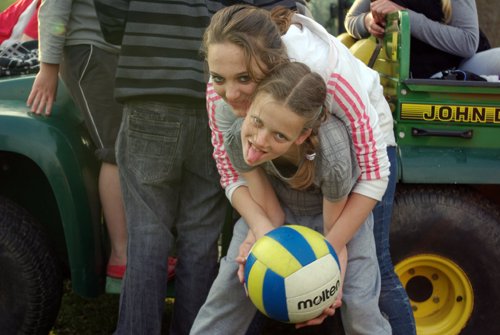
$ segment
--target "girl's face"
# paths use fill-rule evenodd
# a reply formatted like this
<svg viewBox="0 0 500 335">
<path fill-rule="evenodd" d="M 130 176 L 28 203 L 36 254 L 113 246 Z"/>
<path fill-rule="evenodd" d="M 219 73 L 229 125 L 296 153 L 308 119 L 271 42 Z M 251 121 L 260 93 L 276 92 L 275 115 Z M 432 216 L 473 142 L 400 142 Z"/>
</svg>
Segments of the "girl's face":
<svg viewBox="0 0 500 335">
<path fill-rule="evenodd" d="M 257 83 L 253 81 L 247 68 L 243 49 L 233 43 L 225 42 L 226 43 L 213 44 L 208 47 L 207 55 L 207 59 L 209 70 L 216 93 L 222 97 L 232 108 L 235 114 L 239 116 L 245 116 L 250 105 L 252 95 L 255 90 Z M 258 69 L 257 63 L 255 64 L 256 73 L 259 77 L 264 74 Z"/>
<path fill-rule="evenodd" d="M 253 166 L 272 160 L 285 154 L 294 144 L 299 145 L 303 143 L 311 133 L 310 129 L 304 131 L 304 126 L 307 121 L 280 103 L 275 101 L 272 96 L 266 93 L 260 93 L 255 98 L 242 125 L 241 134 L 243 146 L 243 155 L 245 160 L 248 165 Z"/>
</svg>

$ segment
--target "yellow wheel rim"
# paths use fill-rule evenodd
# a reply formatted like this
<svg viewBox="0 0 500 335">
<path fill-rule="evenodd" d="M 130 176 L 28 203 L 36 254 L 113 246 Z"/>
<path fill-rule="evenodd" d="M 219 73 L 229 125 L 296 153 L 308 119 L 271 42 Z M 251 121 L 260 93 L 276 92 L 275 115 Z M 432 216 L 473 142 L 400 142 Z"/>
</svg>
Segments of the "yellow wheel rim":
<svg viewBox="0 0 500 335">
<path fill-rule="evenodd" d="M 466 324 L 472 313 L 474 301 L 472 285 L 464 271 L 455 263 L 449 259 L 440 256 L 428 254 L 422 254 L 404 259 L 395 266 L 395 270 L 407 292 L 410 299 L 415 318 L 418 335 L 450 335 L 459 334 Z"/>
</svg>

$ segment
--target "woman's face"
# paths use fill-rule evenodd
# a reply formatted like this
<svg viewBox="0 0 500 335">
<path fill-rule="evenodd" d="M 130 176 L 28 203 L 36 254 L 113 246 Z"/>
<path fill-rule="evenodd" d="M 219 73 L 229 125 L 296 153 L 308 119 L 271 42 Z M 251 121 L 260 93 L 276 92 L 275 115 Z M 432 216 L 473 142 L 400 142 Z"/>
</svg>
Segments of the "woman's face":
<svg viewBox="0 0 500 335">
<path fill-rule="evenodd" d="M 245 116 L 250 105 L 252 95 L 255 90 L 257 83 L 251 77 L 246 64 L 243 49 L 232 43 L 227 42 L 223 43 L 213 44 L 208 47 L 207 55 L 207 59 L 209 70 L 216 93 L 222 97 L 232 108 L 235 114 L 239 116 Z M 255 73 L 260 76 L 261 72 L 255 63 Z"/>
<path fill-rule="evenodd" d="M 260 93 L 255 98 L 242 125 L 241 134 L 243 146 L 243 155 L 245 160 L 248 165 L 253 166 L 272 160 L 285 154 L 294 144 L 299 145 L 310 135 L 311 129 L 304 131 L 304 127 L 306 120 L 295 113 L 280 103 L 275 101 L 272 96 L 266 93 Z"/>
</svg>

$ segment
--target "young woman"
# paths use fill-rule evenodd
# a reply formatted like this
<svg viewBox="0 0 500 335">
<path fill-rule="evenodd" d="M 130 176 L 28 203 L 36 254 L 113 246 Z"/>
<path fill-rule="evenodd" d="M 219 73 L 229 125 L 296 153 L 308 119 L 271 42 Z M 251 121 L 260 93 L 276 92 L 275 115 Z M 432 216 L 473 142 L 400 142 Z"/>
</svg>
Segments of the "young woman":
<svg viewBox="0 0 500 335">
<path fill-rule="evenodd" d="M 311 72 L 307 66 L 298 62 L 288 62 L 278 66 L 260 82 L 254 93 L 254 98 L 245 118 L 238 119 L 224 135 L 227 152 L 236 170 L 246 178 L 250 196 L 258 201 L 261 194 L 268 198 L 277 197 L 284 216 L 283 222 L 305 225 L 325 234 L 336 250 L 343 253 L 344 243 L 336 228 L 338 218 L 345 208 L 348 197 L 360 174 L 352 141 L 345 123 L 333 115 L 326 113 L 323 107 L 326 96 L 326 86 L 321 76 Z M 380 281 L 372 230 L 373 220 L 370 214 L 347 244 L 348 266 L 342 265 L 346 275 L 343 287 L 343 298 L 346 302 L 343 311 L 344 326 L 348 333 L 365 334 L 391 334 L 390 327 L 378 308 Z M 191 334 L 237 334 L 245 331 L 256 310 L 245 294 L 236 275 L 238 264 L 234 259 L 240 254 L 239 247 L 247 236 L 248 228 L 245 215 L 235 225 L 234 233 L 226 258 L 221 263 L 219 274 L 193 326 Z M 316 321 L 320 322 L 333 311 L 328 310 Z"/>
<path fill-rule="evenodd" d="M 238 117 L 246 114 L 251 97 L 257 84 L 273 67 L 290 59 L 304 62 L 321 75 L 327 84 L 326 109 L 344 122 L 352 136 L 358 165 L 361 173 L 335 226 L 345 245 L 366 219 L 376 203 L 385 195 L 379 206 L 390 213 L 396 177 L 395 164 L 391 165 L 390 179 L 387 155 L 395 161 L 395 145 L 392 116 L 388 105 L 384 98 L 378 75 L 355 58 L 350 53 L 340 42 L 330 35 L 317 23 L 305 17 L 284 10 L 273 12 L 274 18 L 279 22 L 283 37 L 272 20 L 270 13 L 243 6 L 234 6 L 219 12 L 213 17 L 204 39 L 204 49 L 212 79 L 207 88 L 208 109 L 215 157 L 226 193 L 235 208 L 247 221 L 255 237 L 259 237 L 282 221 L 282 212 L 272 210 L 274 202 L 259 196 L 259 204 L 248 195 L 248 189 L 227 158 L 223 142 L 223 133 Z M 388 247 L 390 216 L 386 214 L 384 219 L 376 219 L 375 232 L 379 261 L 382 271 L 382 279 L 387 305 L 394 306 L 392 312 L 402 314 L 412 327 L 412 312 L 406 294 L 393 270 Z M 261 219 L 266 210 L 271 219 L 267 221 Z M 384 195 L 389 178 L 391 189 Z M 268 222 L 263 230 L 261 222 Z"/>
<path fill-rule="evenodd" d="M 427 78 L 440 71 L 456 68 L 472 72 L 479 75 L 498 75 L 500 71 L 500 48 L 489 48 L 489 44 L 485 36 L 480 33 L 476 4 L 474 0 L 439 0 L 429 1 L 407 0 L 356 0 L 346 16 L 345 27 L 349 34 L 356 38 L 366 38 L 371 34 L 377 37 L 382 37 L 384 33 L 385 15 L 391 12 L 402 10 L 407 10 L 410 17 L 412 39 L 411 40 L 410 70 L 414 78 Z"/>
</svg>

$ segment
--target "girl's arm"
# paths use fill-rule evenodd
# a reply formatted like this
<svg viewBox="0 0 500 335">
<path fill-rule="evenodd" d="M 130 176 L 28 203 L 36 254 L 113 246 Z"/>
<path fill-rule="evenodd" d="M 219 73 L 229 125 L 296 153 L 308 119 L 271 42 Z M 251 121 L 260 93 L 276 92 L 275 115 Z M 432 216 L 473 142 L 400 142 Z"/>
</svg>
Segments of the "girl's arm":
<svg viewBox="0 0 500 335">
<path fill-rule="evenodd" d="M 248 195 L 241 197 L 242 193 L 238 194 L 241 198 L 237 199 L 237 204 L 233 205 L 243 210 L 240 213 L 247 223 L 257 239 L 261 237 L 271 230 L 283 224 L 285 216 L 272 185 L 271 185 L 265 172 L 262 168 L 256 168 L 249 172 L 241 173 L 247 182 L 248 189 Z"/>
<path fill-rule="evenodd" d="M 329 231 L 333 228 L 335 224 L 341 215 L 344 209 L 348 199 L 347 195 L 338 201 L 333 202 L 325 198 L 323 200 L 323 213 L 324 231 L 325 237 Z"/>
<path fill-rule="evenodd" d="M 281 207 L 274 191 L 265 173 L 260 167 L 251 171 L 242 174 L 247 181 L 247 186 L 241 186 L 237 188 L 233 194 L 232 201 L 233 206 L 245 220 L 250 228 L 246 238 L 239 249 L 239 255 L 235 260 L 240 264 L 238 272 L 238 276 L 241 283 L 244 283 L 244 266 L 246 262 L 246 258 L 256 240 L 264 235 L 271 230 L 283 224 L 284 224 L 284 213 Z M 253 199 L 262 200 L 257 202 Z"/>
<path fill-rule="evenodd" d="M 326 199 L 323 202 L 323 213 L 325 224 L 332 227 L 325 234 L 327 240 L 331 243 L 335 250 L 342 250 L 355 234 L 359 228 L 365 221 L 368 216 L 375 206 L 377 202 L 376 200 L 360 194 L 352 193 L 348 198 L 340 214 L 336 213 L 338 209 L 338 205 Z"/>
<path fill-rule="evenodd" d="M 59 65 L 62 59 L 63 50 L 66 42 L 66 37 L 64 33 L 69 22 L 72 8 L 72 1 L 67 0 L 55 1 L 43 0 L 38 11 L 39 33 L 39 48 L 40 70 L 37 75 L 27 100 L 27 104 L 33 113 L 40 114 L 50 115 L 57 91 Z M 54 26 L 60 30 L 59 33 L 56 32 Z"/>
<path fill-rule="evenodd" d="M 229 159 L 224 143 L 224 133 L 228 131 L 231 126 L 237 119 L 230 108 L 214 90 L 211 82 L 207 86 L 207 107 L 212 144 L 214 148 L 213 156 L 215 160 L 218 171 L 221 177 L 221 185 L 226 190 L 226 194 L 232 205 L 247 222 L 252 231 L 256 232 L 257 236 L 261 236 L 264 231 L 266 232 L 270 230 L 271 226 L 276 227 L 283 224 L 284 219 L 284 215 L 275 193 L 263 172 L 259 169 L 245 173 L 244 177 L 238 173 Z M 250 178 L 252 187 L 250 191 L 246 178 Z"/>
</svg>

